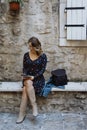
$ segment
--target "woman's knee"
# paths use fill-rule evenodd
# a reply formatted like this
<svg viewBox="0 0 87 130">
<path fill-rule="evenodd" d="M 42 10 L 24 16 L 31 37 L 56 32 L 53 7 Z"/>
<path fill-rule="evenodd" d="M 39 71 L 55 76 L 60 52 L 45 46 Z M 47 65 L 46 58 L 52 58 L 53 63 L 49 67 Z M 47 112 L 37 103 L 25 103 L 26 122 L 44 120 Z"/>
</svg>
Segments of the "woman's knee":
<svg viewBox="0 0 87 130">
<path fill-rule="evenodd" d="M 31 88 L 33 87 L 33 82 L 30 80 L 26 80 L 24 83 L 25 86 Z"/>
<path fill-rule="evenodd" d="M 27 91 L 27 89 L 31 90 L 34 89 L 33 84 L 34 83 L 30 80 L 26 80 L 24 83 Z"/>
</svg>

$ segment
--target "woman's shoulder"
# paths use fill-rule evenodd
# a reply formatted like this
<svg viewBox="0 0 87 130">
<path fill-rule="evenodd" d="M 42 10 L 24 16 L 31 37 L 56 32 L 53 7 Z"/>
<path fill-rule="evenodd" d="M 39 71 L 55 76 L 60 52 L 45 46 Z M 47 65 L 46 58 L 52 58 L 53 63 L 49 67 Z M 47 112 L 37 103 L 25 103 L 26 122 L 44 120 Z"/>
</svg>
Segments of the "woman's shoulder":
<svg viewBox="0 0 87 130">
<path fill-rule="evenodd" d="M 42 59 L 47 59 L 47 57 L 45 53 L 42 53 L 41 55 Z"/>
<path fill-rule="evenodd" d="M 24 52 L 24 57 L 28 55 L 29 53 L 30 52 L 26 52 L 25 54 Z"/>
<path fill-rule="evenodd" d="M 41 56 L 43 57 L 47 57 L 45 53 L 42 53 Z"/>
</svg>

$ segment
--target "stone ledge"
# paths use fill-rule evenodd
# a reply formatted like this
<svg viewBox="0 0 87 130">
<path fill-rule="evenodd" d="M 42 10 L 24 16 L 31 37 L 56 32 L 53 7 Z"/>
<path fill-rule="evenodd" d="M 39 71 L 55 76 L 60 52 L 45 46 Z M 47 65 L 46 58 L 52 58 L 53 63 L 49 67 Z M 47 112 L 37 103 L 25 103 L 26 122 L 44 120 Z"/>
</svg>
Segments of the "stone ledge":
<svg viewBox="0 0 87 130">
<path fill-rule="evenodd" d="M 87 92 L 87 82 L 69 82 L 67 83 L 69 84 L 65 85 L 65 89 L 56 88 L 52 88 L 52 91 L 76 91 L 80 92 L 78 91 L 83 92 Z"/>
<path fill-rule="evenodd" d="M 87 92 L 87 82 L 69 82 L 66 86 L 65 84 L 65 89 L 56 88 L 52 88 L 52 91 L 74 91 L 83 92 Z M 0 82 L 0 92 L 21 92 L 22 90 L 22 82 Z"/>
<path fill-rule="evenodd" d="M 22 82 L 0 82 L 0 92 L 21 92 L 22 90 Z"/>
</svg>

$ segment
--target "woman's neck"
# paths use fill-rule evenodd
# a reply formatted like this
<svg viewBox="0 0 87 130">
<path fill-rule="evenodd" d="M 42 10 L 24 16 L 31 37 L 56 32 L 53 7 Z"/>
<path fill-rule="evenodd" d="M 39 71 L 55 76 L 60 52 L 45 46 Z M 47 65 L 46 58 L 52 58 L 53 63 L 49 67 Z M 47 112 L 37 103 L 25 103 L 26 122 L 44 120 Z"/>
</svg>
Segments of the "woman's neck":
<svg viewBox="0 0 87 130">
<path fill-rule="evenodd" d="M 33 55 L 37 55 L 36 51 L 30 51 L 29 53 Z"/>
<path fill-rule="evenodd" d="M 37 53 L 35 52 L 37 51 L 31 51 L 28 53 L 32 56 L 34 56 L 38 57 Z"/>
<path fill-rule="evenodd" d="M 37 59 L 38 59 L 39 56 L 38 56 L 36 52 L 30 51 L 29 54 L 30 59 L 33 61 Z"/>
</svg>

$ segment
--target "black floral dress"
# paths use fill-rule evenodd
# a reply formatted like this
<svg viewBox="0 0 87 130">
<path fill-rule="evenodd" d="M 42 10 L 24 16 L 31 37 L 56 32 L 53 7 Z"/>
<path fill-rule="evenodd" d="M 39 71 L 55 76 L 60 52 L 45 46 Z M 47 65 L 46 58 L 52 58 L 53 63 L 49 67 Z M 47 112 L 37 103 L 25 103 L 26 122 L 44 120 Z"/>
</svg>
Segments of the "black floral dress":
<svg viewBox="0 0 87 130">
<path fill-rule="evenodd" d="M 23 63 L 23 72 L 24 74 L 34 76 L 33 84 L 35 91 L 36 94 L 39 95 L 40 95 L 41 92 L 45 84 L 45 80 L 43 74 L 46 68 L 47 61 L 47 57 L 45 53 L 44 55 L 44 53 L 39 56 L 36 60 L 31 60 L 29 54 L 29 52 L 28 52 L 24 54 Z"/>
</svg>

